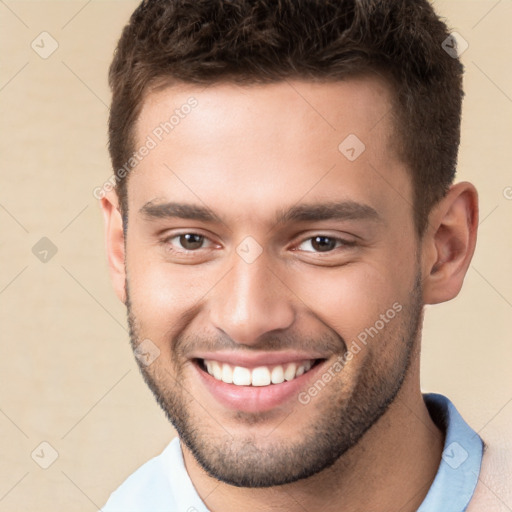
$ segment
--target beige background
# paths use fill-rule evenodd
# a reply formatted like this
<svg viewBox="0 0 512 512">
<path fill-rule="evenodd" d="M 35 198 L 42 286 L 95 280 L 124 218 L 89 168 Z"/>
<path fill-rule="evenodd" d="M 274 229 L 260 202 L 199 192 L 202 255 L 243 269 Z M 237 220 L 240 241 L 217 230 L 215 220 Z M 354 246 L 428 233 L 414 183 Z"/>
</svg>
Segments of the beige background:
<svg viewBox="0 0 512 512">
<path fill-rule="evenodd" d="M 0 367 L 0 511 L 95 511 L 105 502 L 108 496 L 136 467 L 162 450 L 174 433 L 141 379 L 129 348 L 124 309 L 111 290 L 104 254 L 102 220 L 92 191 L 111 174 L 106 147 L 106 126 L 109 98 L 106 74 L 116 40 L 136 1 L 19 1 L 0 1 L 0 159 L 2 184 L 0 190 L 0 304 L 2 343 Z M 511 343 L 512 293 L 512 187 L 511 159 L 512 79 L 512 0 L 436 1 L 437 9 L 470 45 L 462 57 L 467 69 L 462 142 L 458 179 L 471 180 L 480 191 L 481 219 L 478 247 L 461 295 L 451 303 L 427 309 L 423 354 L 423 389 L 447 394 L 475 429 L 491 443 L 500 431 L 511 433 L 512 415 Z M 57 253 L 46 262 L 40 261 L 31 249 L 44 236 L 57 247 Z M 49 32 L 60 46 L 45 60 L 30 47 L 33 39 L 44 52 L 51 48 L 49 38 L 41 42 L 43 30 Z M 39 444 L 47 441 L 59 455 L 49 469 L 42 469 L 31 456 L 40 463 L 51 462 L 51 449 Z M 496 489 L 497 498 L 503 500 L 503 510 L 512 510 L 512 502 Z"/>
</svg>

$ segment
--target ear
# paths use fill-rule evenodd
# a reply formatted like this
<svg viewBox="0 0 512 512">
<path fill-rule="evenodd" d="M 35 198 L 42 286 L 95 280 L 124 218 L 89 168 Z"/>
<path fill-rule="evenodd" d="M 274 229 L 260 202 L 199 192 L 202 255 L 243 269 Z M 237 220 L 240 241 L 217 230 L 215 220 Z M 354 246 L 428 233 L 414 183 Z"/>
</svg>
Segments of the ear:
<svg viewBox="0 0 512 512">
<path fill-rule="evenodd" d="M 478 223 L 478 194 L 472 183 L 462 182 L 451 187 L 446 195 L 433 209 L 429 217 L 429 223 L 422 242 L 422 260 L 424 304 L 434 304 L 444 302 L 452 299 L 457 296 L 461 288 L 475 249 Z"/>
<path fill-rule="evenodd" d="M 125 284 L 126 280 L 125 257 L 124 235 L 122 218 L 118 203 L 118 199 L 115 191 L 111 191 L 106 196 L 101 199 L 101 207 L 103 214 L 105 225 L 105 238 L 108 262 L 112 284 L 117 295 L 122 302 L 126 304 L 126 293 Z"/>
</svg>

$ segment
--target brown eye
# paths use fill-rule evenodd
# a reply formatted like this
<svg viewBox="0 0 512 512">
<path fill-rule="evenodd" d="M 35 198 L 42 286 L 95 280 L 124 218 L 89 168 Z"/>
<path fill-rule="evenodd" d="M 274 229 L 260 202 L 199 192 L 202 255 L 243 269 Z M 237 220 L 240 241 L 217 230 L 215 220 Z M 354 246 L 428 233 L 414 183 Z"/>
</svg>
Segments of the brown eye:
<svg viewBox="0 0 512 512">
<path fill-rule="evenodd" d="M 204 236 L 198 234 L 190 233 L 179 235 L 179 242 L 182 248 L 186 250 L 193 250 L 197 249 L 201 247 L 204 241 Z"/>
<path fill-rule="evenodd" d="M 166 256 L 173 258 L 175 262 L 189 264 L 200 263 L 213 257 L 213 250 L 218 247 L 208 236 L 200 234 L 196 232 L 183 232 L 168 236 L 160 241 L 165 251 Z"/>
<path fill-rule="evenodd" d="M 357 245 L 356 242 L 333 236 L 329 236 L 324 234 L 314 236 L 304 239 L 297 247 L 297 249 L 305 253 L 320 254 L 322 253 L 327 254 L 329 253 L 336 254 L 345 249 L 353 248 Z"/>
<path fill-rule="evenodd" d="M 311 245 L 313 249 L 319 252 L 327 252 L 333 250 L 336 246 L 336 239 L 330 237 L 322 236 L 316 236 L 311 239 Z"/>
</svg>

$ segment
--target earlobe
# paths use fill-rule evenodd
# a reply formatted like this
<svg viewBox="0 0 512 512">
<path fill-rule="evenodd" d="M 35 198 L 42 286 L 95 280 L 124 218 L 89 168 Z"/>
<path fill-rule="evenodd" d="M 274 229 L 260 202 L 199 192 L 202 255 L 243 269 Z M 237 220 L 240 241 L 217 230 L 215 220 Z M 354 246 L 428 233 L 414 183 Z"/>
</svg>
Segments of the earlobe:
<svg viewBox="0 0 512 512">
<path fill-rule="evenodd" d="M 422 244 L 423 258 L 422 264 L 424 299 L 425 304 L 435 304 L 450 300 L 457 296 L 461 288 L 475 250 L 478 222 L 478 195 L 474 186 L 466 181 L 452 186 L 447 194 L 432 211 L 429 217 L 429 225 Z"/>
<path fill-rule="evenodd" d="M 125 257 L 125 248 L 122 216 L 119 209 L 117 197 L 113 191 L 101 199 L 101 207 L 104 219 L 105 227 L 105 239 L 108 263 L 111 278 L 114 289 L 121 302 L 126 303 L 126 295 L 125 284 L 126 280 Z"/>
</svg>

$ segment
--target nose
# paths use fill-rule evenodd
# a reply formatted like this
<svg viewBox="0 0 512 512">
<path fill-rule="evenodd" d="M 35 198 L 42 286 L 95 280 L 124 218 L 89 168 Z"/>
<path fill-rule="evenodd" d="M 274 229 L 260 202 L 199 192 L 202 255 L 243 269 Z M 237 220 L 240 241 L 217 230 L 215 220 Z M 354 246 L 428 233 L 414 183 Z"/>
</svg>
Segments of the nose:
<svg viewBox="0 0 512 512">
<path fill-rule="evenodd" d="M 267 259 L 262 255 L 255 262 L 248 263 L 234 254 L 234 266 L 215 287 L 210 297 L 210 320 L 215 327 L 221 330 L 237 343 L 245 345 L 255 345 L 263 335 L 275 330 L 287 329 L 294 323 L 295 313 L 292 300 L 294 295 L 284 282 L 278 276 L 277 271 L 270 268 Z"/>
</svg>

